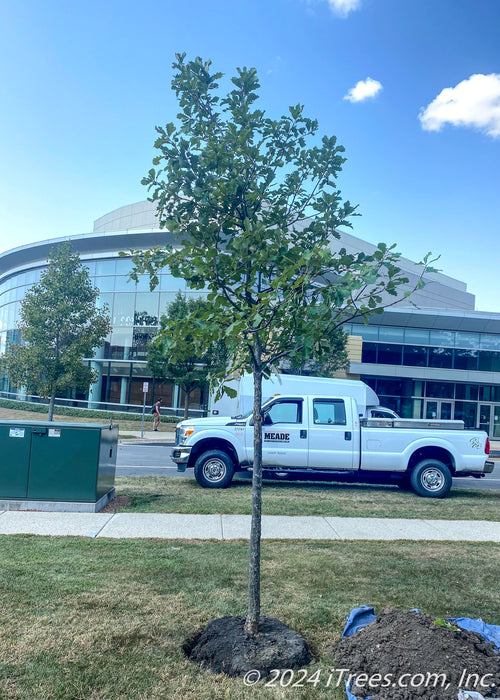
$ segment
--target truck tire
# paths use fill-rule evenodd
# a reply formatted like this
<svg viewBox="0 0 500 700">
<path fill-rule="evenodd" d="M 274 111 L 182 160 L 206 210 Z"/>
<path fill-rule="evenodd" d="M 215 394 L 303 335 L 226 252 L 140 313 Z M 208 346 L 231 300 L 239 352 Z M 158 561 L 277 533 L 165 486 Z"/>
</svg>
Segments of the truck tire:
<svg viewBox="0 0 500 700">
<path fill-rule="evenodd" d="M 231 482 L 235 471 L 235 467 L 232 459 L 225 451 L 215 450 L 209 450 L 201 454 L 196 461 L 194 468 L 194 474 L 197 481 L 203 488 L 227 488 Z"/>
<path fill-rule="evenodd" d="M 411 472 L 411 485 L 417 494 L 424 497 L 435 498 L 443 498 L 449 493 L 452 483 L 452 478 L 450 470 L 445 464 L 438 460 L 434 459 L 427 459 L 418 463 Z"/>
</svg>

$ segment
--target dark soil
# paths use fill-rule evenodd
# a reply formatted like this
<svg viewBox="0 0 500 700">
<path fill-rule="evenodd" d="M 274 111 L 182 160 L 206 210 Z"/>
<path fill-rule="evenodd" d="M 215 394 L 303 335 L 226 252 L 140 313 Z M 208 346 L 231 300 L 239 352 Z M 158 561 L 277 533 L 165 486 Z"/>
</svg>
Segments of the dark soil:
<svg viewBox="0 0 500 700">
<path fill-rule="evenodd" d="M 358 677 L 358 685 L 351 685 L 351 692 L 358 698 L 370 697 L 376 700 L 413 700 L 420 698 L 427 700 L 456 700 L 460 689 L 479 692 L 485 698 L 500 697 L 500 656 L 494 650 L 494 645 L 486 642 L 479 634 L 459 629 L 455 630 L 436 625 L 434 619 L 422 613 L 396 610 L 389 608 L 379 614 L 376 621 L 352 636 L 342 640 L 336 654 L 337 668 L 347 669 Z M 427 674 L 446 674 L 436 680 Z M 480 678 L 487 687 L 479 686 Z M 362 677 L 358 674 L 367 674 L 367 678 Z"/>
<path fill-rule="evenodd" d="M 100 513 L 114 513 L 122 507 L 131 504 L 132 498 L 128 496 L 117 496 L 112 499 L 109 503 L 100 510 Z"/>
<path fill-rule="evenodd" d="M 259 670 L 261 678 L 267 677 L 272 669 L 297 668 L 309 664 L 312 658 L 305 639 L 297 633 L 291 630 L 278 620 L 273 618 L 261 617 L 259 631 L 256 636 L 248 636 L 244 630 L 245 617 L 226 616 L 212 621 L 193 639 L 184 644 L 184 651 L 190 660 L 217 673 L 222 672 L 231 677 L 242 676 L 250 670 Z"/>
</svg>

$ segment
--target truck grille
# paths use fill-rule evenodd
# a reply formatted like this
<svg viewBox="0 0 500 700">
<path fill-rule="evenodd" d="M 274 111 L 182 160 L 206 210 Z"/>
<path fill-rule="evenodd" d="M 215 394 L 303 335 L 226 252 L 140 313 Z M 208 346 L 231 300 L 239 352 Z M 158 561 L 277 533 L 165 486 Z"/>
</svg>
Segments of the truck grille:
<svg viewBox="0 0 500 700">
<path fill-rule="evenodd" d="M 176 428 L 175 437 L 175 444 L 177 447 L 180 443 L 180 428 Z"/>
</svg>

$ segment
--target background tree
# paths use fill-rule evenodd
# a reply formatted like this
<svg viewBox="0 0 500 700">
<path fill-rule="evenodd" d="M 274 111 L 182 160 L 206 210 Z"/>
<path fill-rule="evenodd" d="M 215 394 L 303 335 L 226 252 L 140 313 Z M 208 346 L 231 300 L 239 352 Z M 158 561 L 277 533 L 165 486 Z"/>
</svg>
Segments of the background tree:
<svg viewBox="0 0 500 700">
<path fill-rule="evenodd" d="M 28 390 L 49 399 L 48 421 L 53 419 L 55 397 L 73 387 L 87 391 L 97 373 L 83 363 L 83 359 L 94 357 L 96 347 L 100 346 L 111 329 L 107 311 L 96 309 L 98 290 L 92 286 L 87 268 L 83 267 L 77 254 L 73 254 L 68 242 L 49 252 L 47 269 L 42 274 L 40 282 L 30 288 L 21 304 L 19 329 L 21 336 L 21 344 L 10 344 L 5 355 L 6 368 L 11 382 L 16 387 L 26 386 Z"/>
<path fill-rule="evenodd" d="M 179 291 L 174 301 L 169 304 L 166 314 L 161 316 L 159 333 L 148 346 L 147 363 L 153 377 L 174 382 L 184 390 L 184 419 L 188 418 L 189 401 L 191 393 L 196 389 L 202 389 L 207 383 L 211 375 L 224 372 L 228 363 L 224 343 L 199 333 L 193 325 L 195 316 L 202 318 L 211 310 L 211 305 L 201 298 L 189 298 Z"/>
<path fill-rule="evenodd" d="M 337 329 L 347 320 L 382 310 L 421 286 L 427 258 L 412 289 L 397 265 L 399 253 L 381 243 L 372 255 L 348 252 L 335 246 L 338 226 L 346 226 L 355 209 L 348 201 L 342 202 L 336 179 L 345 160 L 334 136 L 317 138 L 318 122 L 305 116 L 301 105 L 290 107 L 284 116 L 273 120 L 255 106 L 259 84 L 255 68 L 238 69 L 230 90 L 224 97 L 218 97 L 218 81 L 223 74 L 211 72 L 211 62 L 185 60 L 185 55 L 176 55 L 172 85 L 181 107 L 176 122 L 157 129 L 155 166 L 143 180 L 157 205 L 160 224 L 175 235 L 180 246 L 150 249 L 143 257 L 136 255 L 137 272 L 149 272 L 152 288 L 158 283 L 158 271 L 168 264 L 173 275 L 185 279 L 190 289 L 207 288 L 211 307 L 196 326 L 196 332 L 205 337 L 223 339 L 229 351 L 229 369 L 254 372 L 254 447 L 248 612 L 245 629 L 250 634 L 257 634 L 260 614 L 260 562 L 262 451 L 261 407 L 263 378 L 283 359 L 321 359 L 331 354 Z"/>
<path fill-rule="evenodd" d="M 347 336 L 341 326 L 331 333 L 328 340 L 329 344 L 329 350 L 327 354 L 323 353 L 318 357 L 316 352 L 311 355 L 305 351 L 294 353 L 293 357 L 284 360 L 283 366 L 289 372 L 295 374 L 305 374 L 314 376 L 331 377 L 339 370 L 348 370 L 350 361 L 347 349 Z"/>
</svg>

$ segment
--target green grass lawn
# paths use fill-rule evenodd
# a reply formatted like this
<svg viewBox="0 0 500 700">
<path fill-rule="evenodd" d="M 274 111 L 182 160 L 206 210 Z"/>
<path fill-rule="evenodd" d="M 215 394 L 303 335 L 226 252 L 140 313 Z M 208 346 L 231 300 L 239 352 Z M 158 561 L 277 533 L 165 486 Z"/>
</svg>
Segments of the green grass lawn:
<svg viewBox="0 0 500 700">
<path fill-rule="evenodd" d="M 498 521 L 500 517 L 500 491 L 459 489 L 454 487 L 446 499 L 427 499 L 394 486 L 368 486 L 335 483 L 314 484 L 277 482 L 265 482 L 263 490 L 263 513 L 270 515 L 311 515 L 353 517 L 379 517 L 488 520 Z M 129 505 L 121 507 L 120 511 L 137 512 L 206 513 L 251 514 L 251 483 L 247 480 L 235 479 L 229 489 L 202 489 L 192 477 L 181 478 L 161 477 L 117 477 L 116 482 L 117 495 L 128 496 L 132 499 Z"/>
<path fill-rule="evenodd" d="M 248 548 L 244 542 L 120 541 L 2 535 L 0 539 L 0 606 L 0 697 L 9 700 L 127 700 L 239 698 L 345 698 L 344 691 L 323 688 L 289 689 L 245 688 L 241 679 L 230 679 L 204 671 L 186 661 L 182 651 L 183 642 L 211 619 L 228 614 L 245 614 Z M 262 611 L 302 633 L 316 650 L 319 658 L 311 669 L 321 669 L 325 680 L 329 669 L 335 666 L 334 651 L 350 608 L 363 603 L 375 606 L 377 611 L 388 605 L 406 609 L 416 607 L 436 617 L 457 616 L 481 617 L 487 622 L 500 625 L 500 599 L 498 595 L 499 546 L 489 544 L 439 543 L 287 542 L 267 541 L 262 550 Z"/>
</svg>

